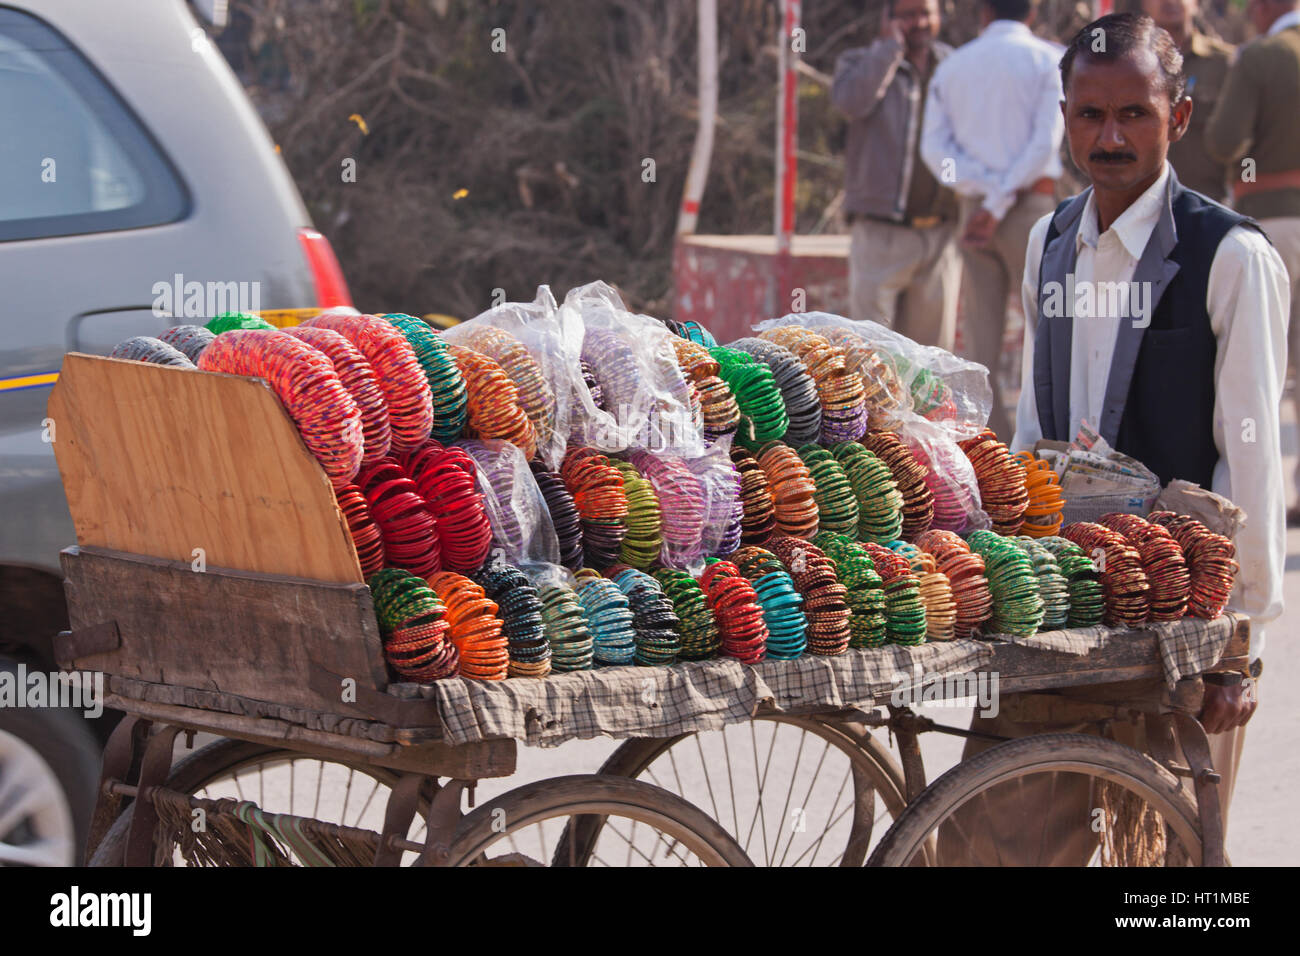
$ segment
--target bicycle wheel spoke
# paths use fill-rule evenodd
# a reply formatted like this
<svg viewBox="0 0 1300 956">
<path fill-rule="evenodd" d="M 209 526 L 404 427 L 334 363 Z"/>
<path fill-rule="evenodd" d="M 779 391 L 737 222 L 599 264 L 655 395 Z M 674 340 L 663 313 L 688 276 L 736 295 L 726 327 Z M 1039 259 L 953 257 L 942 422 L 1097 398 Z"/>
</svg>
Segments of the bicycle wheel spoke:
<svg viewBox="0 0 1300 956">
<path fill-rule="evenodd" d="M 759 772 L 758 746 L 755 727 L 758 721 L 750 721 L 749 723 L 755 782 L 755 802 L 754 813 L 751 819 L 749 827 L 742 845 L 747 851 L 756 821 L 761 821 L 761 832 L 763 844 L 764 860 L 768 855 L 768 847 L 766 819 L 762 812 L 763 808 L 763 782 L 760 778 Z M 772 724 L 772 740 L 774 741 L 778 724 Z M 769 746 L 769 760 L 771 750 Z"/>
<path fill-rule="evenodd" d="M 801 803 L 795 808 L 800 817 L 799 822 L 806 825 L 807 813 L 809 799 L 815 786 L 822 767 L 829 752 L 831 745 L 829 741 L 824 741 L 824 750 L 810 779 L 807 790 Z M 805 832 L 797 829 L 792 822 L 786 848 L 778 865 L 782 866 L 794 842 L 796 832 Z"/>
<path fill-rule="evenodd" d="M 739 834 L 739 825 L 734 776 L 732 769 L 729 747 L 725 727 L 720 733 L 723 744 L 725 762 L 727 770 L 727 778 L 732 809 L 734 833 Z"/>
<path fill-rule="evenodd" d="M 816 858 L 820 848 L 830 830 L 847 811 L 853 808 L 851 801 L 839 815 L 835 815 L 835 811 L 839 804 L 845 788 L 852 776 L 852 768 L 850 767 L 845 774 L 828 815 L 829 819 L 821 834 L 811 847 L 812 857 L 809 861 L 809 866 L 816 866 Z M 806 850 L 790 865 L 797 866 L 810 850 Z"/>
</svg>

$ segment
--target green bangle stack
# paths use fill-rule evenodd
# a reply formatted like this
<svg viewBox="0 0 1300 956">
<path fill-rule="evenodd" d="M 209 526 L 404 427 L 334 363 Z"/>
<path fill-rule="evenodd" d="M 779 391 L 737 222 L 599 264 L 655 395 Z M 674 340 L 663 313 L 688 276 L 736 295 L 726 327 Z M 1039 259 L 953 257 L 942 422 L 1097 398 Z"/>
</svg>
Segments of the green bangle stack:
<svg viewBox="0 0 1300 956">
<path fill-rule="evenodd" d="M 703 660 L 714 656 L 721 645 L 721 637 L 705 594 L 698 581 L 685 571 L 660 567 L 653 574 L 672 604 L 680 623 L 678 630 L 680 645 L 679 659 L 688 661 Z"/>
<path fill-rule="evenodd" d="M 1054 555 L 1061 572 L 1067 580 L 1069 595 L 1069 605 L 1066 625 L 1070 628 L 1091 627 L 1102 623 L 1105 611 L 1103 586 L 1095 563 L 1079 546 L 1064 538 L 1057 536 L 1049 536 L 1035 540 Z"/>
<path fill-rule="evenodd" d="M 837 578 L 848 590 L 846 601 L 851 611 L 849 647 L 868 648 L 883 646 L 888 640 L 888 624 L 885 614 L 885 595 L 883 582 L 866 550 L 846 535 L 820 532 L 814 542 L 835 562 Z"/>
<path fill-rule="evenodd" d="M 630 462 L 610 458 L 610 463 L 622 474 L 627 503 L 626 534 L 622 541 L 620 555 L 622 562 L 645 571 L 659 559 L 663 544 L 662 527 L 662 511 L 658 496 L 651 482 L 642 476 Z"/>
<path fill-rule="evenodd" d="M 1014 542 L 991 531 L 977 530 L 970 533 L 966 539 L 972 551 L 984 558 L 986 575 L 993 600 L 993 615 L 986 630 L 991 633 L 1011 634 L 1017 636 L 1029 636 L 1037 632 L 1043 621 L 1044 605 L 1039 593 L 1038 579 L 1031 557 Z"/>
<path fill-rule="evenodd" d="M 888 465 L 864 446 L 856 442 L 843 442 L 834 446 L 832 451 L 842 467 L 857 500 L 859 516 L 857 539 L 887 545 L 900 537 L 903 525 L 903 496 Z"/>
<path fill-rule="evenodd" d="M 1030 555 L 1038 580 L 1039 594 L 1044 606 L 1041 630 L 1054 630 L 1066 627 L 1069 618 L 1070 604 L 1069 584 L 1059 565 L 1055 555 L 1047 548 L 1040 544 L 1038 540 L 1028 536 L 1017 536 L 1013 540 Z"/>
<path fill-rule="evenodd" d="M 542 603 L 541 617 L 546 636 L 551 648 L 551 669 L 557 672 L 591 669 L 594 655 L 594 642 L 581 606 L 578 602 L 575 592 L 567 586 L 555 585 L 544 585 L 539 588 L 539 597 Z"/>
<path fill-rule="evenodd" d="M 717 347 L 708 350 L 720 366 L 719 375 L 731 390 L 740 408 L 741 422 L 736 437 L 747 447 L 755 448 L 765 442 L 782 438 L 788 428 L 788 419 L 783 399 L 770 367 L 741 351 L 724 347 Z"/>
<path fill-rule="evenodd" d="M 798 454 L 808 468 L 815 485 L 814 499 L 818 507 L 820 529 L 853 537 L 858 534 L 859 520 L 859 507 L 852 485 L 843 468 L 831 452 L 815 444 L 806 444 L 798 449 Z"/>
</svg>

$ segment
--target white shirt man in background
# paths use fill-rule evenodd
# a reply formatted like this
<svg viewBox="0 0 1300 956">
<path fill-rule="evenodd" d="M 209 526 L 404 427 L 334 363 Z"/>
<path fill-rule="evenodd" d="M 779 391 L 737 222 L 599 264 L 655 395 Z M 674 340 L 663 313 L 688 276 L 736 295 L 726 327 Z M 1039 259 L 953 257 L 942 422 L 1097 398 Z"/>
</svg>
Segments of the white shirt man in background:
<svg viewBox="0 0 1300 956">
<path fill-rule="evenodd" d="M 938 66 L 931 82 L 921 142 L 921 157 L 939 180 L 962 196 L 963 307 L 965 316 L 963 351 L 989 368 L 994 400 L 989 426 L 1006 442 L 1012 434 L 999 383 L 1008 301 L 1023 273 L 1026 243 L 1031 225 L 1054 207 L 1056 182 L 1063 173 L 1059 153 L 1064 127 L 1059 104 L 1061 99 L 1058 63 L 1062 49 L 1036 37 L 1030 30 L 1039 0 L 982 0 L 983 30 L 979 37 L 955 51 Z"/>
</svg>

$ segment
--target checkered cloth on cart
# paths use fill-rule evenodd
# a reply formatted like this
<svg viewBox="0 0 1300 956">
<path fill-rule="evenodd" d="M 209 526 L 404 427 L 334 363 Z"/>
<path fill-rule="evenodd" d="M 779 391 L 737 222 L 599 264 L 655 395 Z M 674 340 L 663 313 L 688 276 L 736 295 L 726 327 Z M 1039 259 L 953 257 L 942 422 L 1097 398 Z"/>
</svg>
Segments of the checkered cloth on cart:
<svg viewBox="0 0 1300 956">
<path fill-rule="evenodd" d="M 993 659 L 993 643 L 982 640 L 960 640 L 909 647 L 890 645 L 830 657 L 806 656 L 794 661 L 771 661 L 748 667 L 728 658 L 681 664 L 671 668 L 614 667 L 552 675 L 546 679 L 485 682 L 450 679 L 428 685 L 396 684 L 389 691 L 404 697 L 423 697 L 437 700 L 447 743 L 455 745 L 495 738 L 513 738 L 533 746 L 552 747 L 573 739 L 673 736 L 682 733 L 716 729 L 751 717 L 764 706 L 786 714 L 874 706 L 919 669 L 929 679 L 970 673 Z M 1166 679 L 1172 687 L 1182 675 L 1199 673 L 1217 661 L 1232 633 L 1236 618 L 1230 615 L 1211 621 L 1192 620 L 1147 626 L 1157 634 Z M 1081 630 L 1046 632 L 1014 643 L 1082 656 L 1115 640 L 1125 640 L 1126 631 L 1100 627 Z"/>
</svg>

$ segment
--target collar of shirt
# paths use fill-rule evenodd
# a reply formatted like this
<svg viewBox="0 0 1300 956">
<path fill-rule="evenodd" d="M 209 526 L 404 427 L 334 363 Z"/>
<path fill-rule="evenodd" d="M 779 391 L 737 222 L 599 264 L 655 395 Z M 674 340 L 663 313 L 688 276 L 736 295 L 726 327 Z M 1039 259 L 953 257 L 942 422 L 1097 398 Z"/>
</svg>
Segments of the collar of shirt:
<svg viewBox="0 0 1300 956">
<path fill-rule="evenodd" d="M 1267 35 L 1271 36 L 1276 34 L 1282 30 L 1290 27 L 1300 25 L 1300 10 L 1294 10 L 1276 19 L 1270 28 Z"/>
<path fill-rule="evenodd" d="M 1032 32 L 1024 22 L 1007 19 L 999 19 L 991 22 L 980 34 L 984 37 L 991 37 L 1001 35 L 1023 34 L 1032 37 Z"/>
<path fill-rule="evenodd" d="M 1113 232 L 1133 259 L 1140 258 L 1158 221 L 1166 196 L 1170 168 L 1167 161 L 1160 175 L 1155 182 L 1128 207 L 1112 224 L 1108 232 Z M 1095 249 L 1100 239 L 1099 226 L 1094 194 L 1090 189 L 1076 237 L 1076 249 L 1085 244 Z"/>
</svg>

